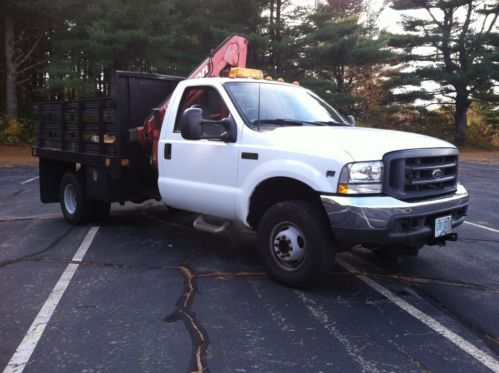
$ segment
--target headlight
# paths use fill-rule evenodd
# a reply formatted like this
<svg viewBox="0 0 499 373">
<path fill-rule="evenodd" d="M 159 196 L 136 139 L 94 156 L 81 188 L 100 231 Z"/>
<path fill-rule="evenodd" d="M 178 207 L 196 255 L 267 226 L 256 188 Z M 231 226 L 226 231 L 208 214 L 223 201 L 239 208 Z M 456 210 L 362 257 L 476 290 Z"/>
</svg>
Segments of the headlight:
<svg viewBox="0 0 499 373">
<path fill-rule="evenodd" d="M 383 165 L 382 161 L 370 161 L 368 162 L 358 162 L 345 165 L 341 172 L 337 192 L 341 194 L 378 194 L 382 192 L 383 172 Z"/>
</svg>

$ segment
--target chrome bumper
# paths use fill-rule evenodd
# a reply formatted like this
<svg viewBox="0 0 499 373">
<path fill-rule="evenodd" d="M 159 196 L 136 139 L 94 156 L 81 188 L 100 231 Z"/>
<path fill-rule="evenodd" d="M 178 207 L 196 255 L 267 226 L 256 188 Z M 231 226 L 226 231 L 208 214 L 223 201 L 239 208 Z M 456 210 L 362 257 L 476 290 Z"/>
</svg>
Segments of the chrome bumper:
<svg viewBox="0 0 499 373">
<path fill-rule="evenodd" d="M 336 240 L 356 244 L 388 245 L 397 243 L 401 244 L 408 243 L 416 245 L 420 243 L 425 243 L 433 237 L 433 226 L 435 217 L 452 215 L 452 226 L 455 227 L 463 223 L 469 201 L 469 196 L 465 188 L 459 184 L 454 194 L 441 198 L 417 202 L 406 202 L 387 196 L 360 197 L 354 196 L 336 196 L 322 195 L 321 199 L 326 212 L 329 218 L 332 230 Z"/>
</svg>

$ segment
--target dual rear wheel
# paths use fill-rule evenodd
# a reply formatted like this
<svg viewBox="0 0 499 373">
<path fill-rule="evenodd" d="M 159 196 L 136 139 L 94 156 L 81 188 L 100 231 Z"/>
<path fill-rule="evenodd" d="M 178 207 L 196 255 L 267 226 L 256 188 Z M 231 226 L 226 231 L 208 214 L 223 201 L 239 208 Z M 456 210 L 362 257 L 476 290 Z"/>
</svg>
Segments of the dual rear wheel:
<svg viewBox="0 0 499 373">
<path fill-rule="evenodd" d="M 59 197 L 62 211 L 65 218 L 68 222 L 75 225 L 84 224 L 91 221 L 98 221 L 103 220 L 108 216 L 110 209 L 110 203 L 88 198 L 86 191 L 86 181 L 83 173 L 79 172 L 68 172 L 61 179 L 59 190 Z"/>
</svg>

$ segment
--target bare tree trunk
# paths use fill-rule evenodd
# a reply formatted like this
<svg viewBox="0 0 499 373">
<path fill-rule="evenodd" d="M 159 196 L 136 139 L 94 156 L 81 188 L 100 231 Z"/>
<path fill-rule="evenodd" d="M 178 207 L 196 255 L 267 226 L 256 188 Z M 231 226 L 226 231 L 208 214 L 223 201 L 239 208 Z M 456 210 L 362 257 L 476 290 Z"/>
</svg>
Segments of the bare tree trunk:
<svg viewBox="0 0 499 373">
<path fill-rule="evenodd" d="M 458 92 L 456 96 L 456 105 L 454 117 L 455 121 L 455 125 L 456 133 L 455 142 L 457 146 L 461 146 L 465 144 L 465 133 L 467 125 L 467 113 L 469 106 L 468 94 L 465 92 Z"/>
<path fill-rule="evenodd" d="M 282 39 L 281 34 L 281 12 L 282 4 L 281 0 L 276 0 L 276 8 L 275 25 L 276 23 L 275 32 L 275 42 L 276 40 L 278 46 L 277 47 L 274 52 L 275 56 L 274 55 L 275 59 L 276 73 L 280 74 L 282 69 L 281 70 L 280 51 L 281 43 Z"/>
<path fill-rule="evenodd" d="M 5 46 L 6 76 L 6 104 L 7 120 L 17 120 L 18 116 L 17 109 L 17 93 L 16 89 L 17 85 L 17 66 L 15 60 L 14 35 L 14 23 L 11 15 L 7 13 L 4 17 L 5 21 L 5 38 L 4 42 Z"/>
<path fill-rule="evenodd" d="M 270 11 L 269 26 L 269 30 L 271 45 L 270 64 L 271 62 L 271 73 L 275 75 L 275 61 L 274 57 L 275 49 L 275 35 L 274 14 L 274 7 L 275 3 L 274 0 L 270 0 Z"/>
</svg>

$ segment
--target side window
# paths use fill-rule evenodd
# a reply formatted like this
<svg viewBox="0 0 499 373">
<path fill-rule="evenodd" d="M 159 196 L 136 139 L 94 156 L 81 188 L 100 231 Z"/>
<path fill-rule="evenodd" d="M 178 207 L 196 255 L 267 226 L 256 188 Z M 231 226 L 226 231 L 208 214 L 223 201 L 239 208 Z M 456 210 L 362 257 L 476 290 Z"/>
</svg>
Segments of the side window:
<svg viewBox="0 0 499 373">
<path fill-rule="evenodd" d="M 229 111 L 225 103 L 219 93 L 215 88 L 206 86 L 200 86 L 198 87 L 190 87 L 185 90 L 182 97 L 177 114 L 174 128 L 174 132 L 180 132 L 180 119 L 184 111 L 189 108 L 200 108 L 203 113 L 202 115 L 204 119 L 217 121 L 225 118 L 229 115 Z"/>
</svg>

